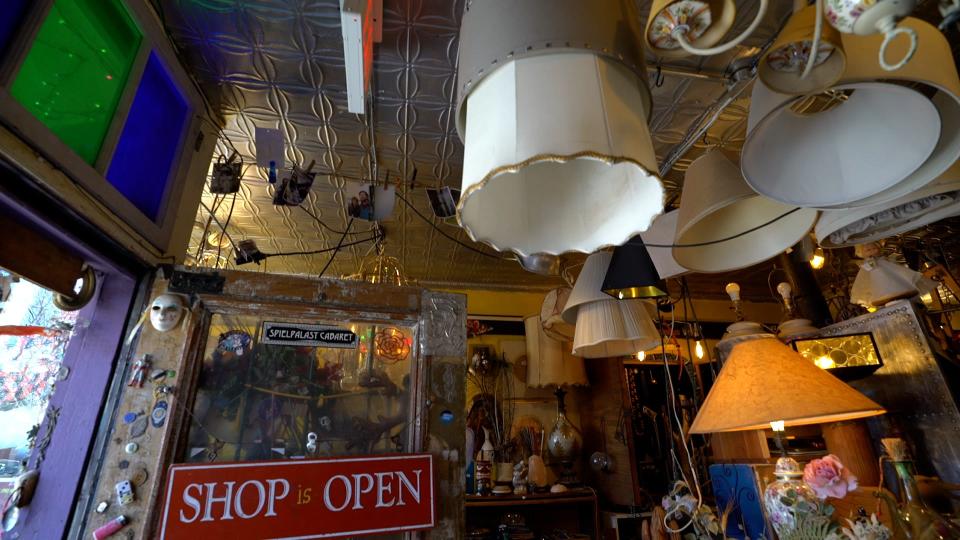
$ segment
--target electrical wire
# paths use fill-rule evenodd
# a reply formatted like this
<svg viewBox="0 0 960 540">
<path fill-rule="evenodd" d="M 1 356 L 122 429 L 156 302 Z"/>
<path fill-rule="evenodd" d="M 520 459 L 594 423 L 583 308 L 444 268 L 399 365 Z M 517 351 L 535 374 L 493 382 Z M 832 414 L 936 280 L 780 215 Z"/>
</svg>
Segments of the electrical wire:
<svg viewBox="0 0 960 540">
<path fill-rule="evenodd" d="M 220 226 L 222 230 L 222 234 L 227 237 L 227 238 L 234 250 L 237 248 L 236 244 L 231 237 L 223 224 L 219 220 L 214 213 L 201 199 L 200 206 L 207 210 L 214 222 Z M 202 245 L 203 239 L 201 239 L 201 247 Z"/>
<path fill-rule="evenodd" d="M 746 235 L 754 232 L 772 224 L 802 209 L 801 207 L 797 207 L 786 212 L 761 224 L 736 234 L 724 238 L 703 242 L 680 244 L 656 244 L 644 243 L 645 247 L 664 248 L 684 248 L 699 247 L 718 244 L 739 238 Z"/>
<path fill-rule="evenodd" d="M 309 255 L 331 252 L 337 249 L 336 247 L 330 247 L 316 250 L 308 251 L 283 252 L 271 253 L 260 253 L 266 258 L 282 256 Z M 376 235 L 371 237 L 342 244 L 340 248 L 348 247 L 365 243 L 371 241 L 376 241 L 383 237 L 380 235 Z"/>
<path fill-rule="evenodd" d="M 225 195 L 221 197 L 215 194 L 213 204 L 213 210 L 208 209 L 209 215 L 204 228 L 202 232 L 195 256 L 195 261 L 199 263 L 202 257 L 203 248 L 206 242 L 206 237 L 210 227 L 211 221 L 213 220 L 215 212 L 219 209 L 219 207 L 225 199 Z"/>
<path fill-rule="evenodd" d="M 355 235 L 368 234 L 375 231 L 375 227 L 365 231 L 355 231 L 353 232 L 336 230 L 318 218 L 319 217 L 306 207 L 301 204 L 300 207 L 322 227 L 334 234 L 344 234 Z"/>
<path fill-rule="evenodd" d="M 234 191 L 231 204 L 226 220 L 225 219 L 223 230 L 228 226 L 231 220 L 235 205 L 236 200 L 238 193 Z M 222 239 L 223 231 L 221 231 L 221 238 L 218 239 L 217 246 L 217 254 L 215 262 L 215 268 L 219 268 L 222 249 Z"/>
<path fill-rule="evenodd" d="M 469 250 L 484 256 L 497 259 L 506 260 L 510 260 L 510 259 L 497 255 L 492 254 L 469 245 L 461 241 L 444 231 L 431 220 L 425 216 L 418 210 L 404 197 L 399 192 L 395 195 L 403 202 L 422 220 L 429 225 L 446 238 Z"/>
<path fill-rule="evenodd" d="M 343 232 L 340 238 L 336 247 L 325 265 L 318 276 L 318 278 L 322 278 L 343 246 L 343 243 L 355 219 L 351 217 L 348 223 L 346 228 Z"/>
</svg>

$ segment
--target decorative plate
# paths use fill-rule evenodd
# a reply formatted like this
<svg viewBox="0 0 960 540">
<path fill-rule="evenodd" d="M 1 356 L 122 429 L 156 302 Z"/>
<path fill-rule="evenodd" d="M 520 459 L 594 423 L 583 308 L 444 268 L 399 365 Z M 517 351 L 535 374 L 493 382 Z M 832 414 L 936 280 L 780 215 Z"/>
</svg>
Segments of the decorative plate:
<svg viewBox="0 0 960 540">
<path fill-rule="evenodd" d="M 668 6 L 657 14 L 648 31 L 648 40 L 653 47 L 659 49 L 676 49 L 680 47 L 678 41 L 672 37 L 672 33 L 677 27 L 684 26 L 688 29 L 684 32 L 687 42 L 694 42 L 702 36 L 712 23 L 712 16 L 710 8 L 706 2 L 697 0 L 681 0 Z"/>
</svg>

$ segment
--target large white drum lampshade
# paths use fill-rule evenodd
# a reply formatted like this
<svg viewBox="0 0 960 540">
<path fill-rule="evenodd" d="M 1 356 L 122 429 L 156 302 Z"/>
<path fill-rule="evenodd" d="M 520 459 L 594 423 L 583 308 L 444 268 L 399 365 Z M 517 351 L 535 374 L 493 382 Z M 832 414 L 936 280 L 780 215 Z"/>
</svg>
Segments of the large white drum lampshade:
<svg viewBox="0 0 960 540">
<path fill-rule="evenodd" d="M 713 148 L 692 163 L 686 172 L 679 211 L 673 257 L 680 266 L 696 271 L 710 273 L 728 271 L 748 267 L 778 255 L 804 237 L 812 227 L 817 217 L 817 210 L 793 207 L 759 195 L 747 186 L 739 169 L 725 157 L 722 151 Z M 746 234 L 740 234 L 772 221 L 773 222 Z"/>
<path fill-rule="evenodd" d="M 792 110 L 796 98 L 772 92 L 760 82 L 755 83 L 748 121 L 748 133 L 740 160 L 746 181 L 760 193 L 785 203 L 827 209 L 837 209 L 881 204 L 904 196 L 930 183 L 946 171 L 960 156 L 960 83 L 949 43 L 936 26 L 909 16 L 899 25 L 915 31 L 919 38 L 916 53 L 911 62 L 894 72 L 883 70 L 876 60 L 883 39 L 881 35 L 859 36 L 843 33 L 842 42 L 847 58 L 846 69 L 837 86 L 854 91 L 847 100 L 823 112 L 804 116 Z M 888 48 L 889 57 L 903 57 L 909 40 L 895 40 Z"/>
<path fill-rule="evenodd" d="M 602 358 L 634 355 L 660 344 L 660 335 L 650 316 L 650 311 L 656 309 L 649 302 L 641 300 L 615 300 L 601 290 L 612 256 L 610 252 L 597 252 L 588 257 L 570 295 L 562 314 L 563 320 L 575 325 L 573 345 L 573 355 L 585 358 Z"/>
<path fill-rule="evenodd" d="M 657 173 L 657 164 L 646 120 L 646 85 L 631 71 L 609 59 L 589 53 L 567 52 L 519 58 L 494 70 L 469 93 L 466 105 L 463 179 L 458 220 L 473 240 L 485 242 L 502 251 L 511 250 L 523 255 L 538 253 L 591 252 L 603 247 L 621 244 L 646 229 L 663 208 L 663 188 Z"/>
<path fill-rule="evenodd" d="M 897 185 L 919 168 L 931 156 L 940 136 L 941 123 L 938 110 L 929 99 L 917 91 L 898 85 L 882 83 L 860 83 L 837 87 L 852 92 L 846 100 L 825 111 L 809 114 L 800 114 L 790 109 L 797 99 L 775 94 L 758 81 L 754 87 L 748 124 L 748 133 L 741 159 L 743 174 L 750 187 L 765 196 L 789 205 L 819 208 L 853 205 Z"/>
</svg>

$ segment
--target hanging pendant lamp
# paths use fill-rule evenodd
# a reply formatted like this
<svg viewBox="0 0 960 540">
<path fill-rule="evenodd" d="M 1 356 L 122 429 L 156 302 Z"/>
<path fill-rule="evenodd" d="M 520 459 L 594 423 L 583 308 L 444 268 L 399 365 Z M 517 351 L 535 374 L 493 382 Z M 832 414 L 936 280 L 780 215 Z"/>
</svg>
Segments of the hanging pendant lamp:
<svg viewBox="0 0 960 540">
<path fill-rule="evenodd" d="M 758 195 L 747 186 L 740 171 L 717 149 L 712 149 L 693 162 L 686 171 L 680 206 L 673 256 L 680 265 L 695 271 L 710 273 L 734 270 L 754 265 L 777 255 L 793 245 L 806 235 L 816 221 L 817 211 L 810 209 L 798 209 Z M 716 243 L 710 243 L 737 235 L 741 236 Z"/>
<path fill-rule="evenodd" d="M 758 26 L 767 12 L 768 0 L 761 0 L 756 14 L 752 22 L 741 34 L 722 45 L 716 45 L 733 26 L 736 18 L 736 3 L 732 0 L 654 0 L 651 7 L 644 36 L 648 47 L 657 55 L 663 57 L 673 57 L 693 55 L 706 56 L 719 54 L 731 50 L 751 35 Z"/>
<path fill-rule="evenodd" d="M 900 25 L 914 30 L 919 37 L 915 59 L 897 71 L 887 72 L 875 60 L 884 37 L 843 35 L 842 41 L 848 65 L 829 101 L 818 95 L 814 101 L 827 104 L 820 113 L 806 105 L 813 101 L 774 93 L 761 82 L 755 82 L 748 120 L 748 133 L 741 156 L 741 165 L 748 184 L 758 192 L 786 204 L 827 209 L 836 209 L 879 204 L 901 197 L 932 182 L 960 157 L 960 84 L 948 41 L 935 27 L 918 19 L 906 18 Z M 897 55 L 909 45 L 898 41 L 890 44 L 890 54 Z M 905 82 L 912 88 L 903 85 L 875 82 L 882 79 Z"/>
<path fill-rule="evenodd" d="M 824 24 L 821 17 L 821 29 L 822 33 L 813 66 L 805 73 L 810 56 L 818 13 L 817 7 L 803 2 L 804 6 L 792 15 L 772 46 L 758 64 L 758 76 L 769 88 L 779 93 L 793 95 L 804 95 L 826 90 L 840 79 L 846 67 L 846 56 L 843 50 L 840 32 L 828 24 Z"/>
<path fill-rule="evenodd" d="M 655 298 L 667 296 L 667 287 L 665 282 L 661 279 L 645 246 L 640 236 L 636 236 L 623 245 L 614 249 L 609 267 L 604 278 L 601 288 L 603 292 L 617 299 Z"/>
<path fill-rule="evenodd" d="M 651 106 L 634 3 L 629 0 L 602 0 L 594 3 L 577 0 L 487 0 L 469 3 L 461 28 L 457 127 L 464 141 L 463 189 L 458 208 L 458 221 L 472 239 L 524 256 L 536 253 L 554 255 L 572 251 L 588 253 L 606 246 L 619 245 L 648 226 L 663 209 L 663 190 L 647 121 Z"/>
<path fill-rule="evenodd" d="M 647 301 L 625 302 L 615 300 L 601 290 L 601 286 L 610 264 L 612 256 L 610 252 L 597 252 L 588 257 L 566 304 L 562 316 L 565 321 L 576 326 L 573 344 L 573 355 L 586 358 L 597 358 L 629 356 L 651 348 L 660 343 L 660 335 L 650 316 L 650 311 L 657 309 Z"/>
<path fill-rule="evenodd" d="M 957 162 L 934 182 L 911 193 L 887 203 L 844 210 L 834 210 L 822 212 L 814 230 L 819 244 L 825 248 L 836 248 L 876 241 L 922 227 L 940 220 L 960 214 L 960 162 Z"/>
</svg>

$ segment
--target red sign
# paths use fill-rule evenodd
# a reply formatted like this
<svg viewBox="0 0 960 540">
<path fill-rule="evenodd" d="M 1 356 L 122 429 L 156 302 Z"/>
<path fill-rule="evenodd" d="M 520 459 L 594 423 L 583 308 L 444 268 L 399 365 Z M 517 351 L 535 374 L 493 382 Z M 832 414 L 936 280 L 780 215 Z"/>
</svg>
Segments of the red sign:
<svg viewBox="0 0 960 540">
<path fill-rule="evenodd" d="M 428 454 L 300 460 L 175 465 L 170 468 L 160 539 L 292 539 L 339 538 L 348 536 L 428 529 L 435 526 L 432 457 Z"/>
</svg>

